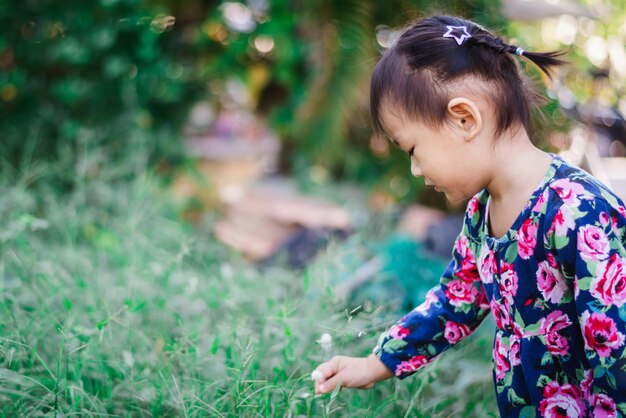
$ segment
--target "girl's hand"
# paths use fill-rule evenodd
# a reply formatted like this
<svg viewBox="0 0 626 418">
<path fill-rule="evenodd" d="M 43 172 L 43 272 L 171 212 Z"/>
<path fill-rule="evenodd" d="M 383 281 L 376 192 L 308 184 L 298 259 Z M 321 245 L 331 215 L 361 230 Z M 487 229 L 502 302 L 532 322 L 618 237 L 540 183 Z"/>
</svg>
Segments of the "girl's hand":
<svg viewBox="0 0 626 418">
<path fill-rule="evenodd" d="M 323 376 L 315 381 L 315 390 L 316 394 L 321 394 L 328 393 L 334 390 L 337 385 L 344 387 L 363 389 L 371 388 L 375 383 L 392 377 L 393 373 L 373 354 L 365 358 L 359 358 L 340 356 L 335 356 L 329 361 L 318 366 L 316 370 Z"/>
</svg>

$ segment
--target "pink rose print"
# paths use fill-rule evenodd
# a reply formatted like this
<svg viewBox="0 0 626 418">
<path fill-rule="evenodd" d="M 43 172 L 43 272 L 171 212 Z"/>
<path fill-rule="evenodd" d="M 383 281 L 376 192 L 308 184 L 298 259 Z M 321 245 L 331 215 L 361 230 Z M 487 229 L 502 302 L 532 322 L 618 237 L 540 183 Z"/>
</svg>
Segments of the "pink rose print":
<svg viewBox="0 0 626 418">
<path fill-rule="evenodd" d="M 612 216 L 611 218 L 612 222 L 611 224 L 613 233 L 617 236 L 619 236 L 619 221 L 617 217 L 616 216 Z M 626 218 L 626 215 L 622 215 L 625 216 Z"/>
<path fill-rule="evenodd" d="M 591 415 L 595 418 L 617 418 L 617 413 L 616 406 L 614 400 L 603 394 L 593 394 L 590 400 L 590 404 L 592 409 L 592 413 Z"/>
<path fill-rule="evenodd" d="M 465 282 L 470 283 L 479 280 L 479 274 L 473 255 L 465 259 L 461 262 L 461 266 L 460 270 L 456 273 L 457 277 L 458 277 Z"/>
<path fill-rule="evenodd" d="M 579 206 L 580 202 L 579 199 L 584 192 L 584 187 L 580 184 L 572 182 L 568 179 L 560 179 L 551 183 L 550 186 L 559 196 L 566 204 L 571 204 L 575 207 Z"/>
<path fill-rule="evenodd" d="M 493 312 L 495 321 L 497 327 L 504 330 L 508 329 L 511 325 L 511 319 L 508 307 L 504 305 L 493 299 L 490 304 L 492 312 Z"/>
<path fill-rule="evenodd" d="M 581 392 L 579 388 L 567 383 L 559 386 L 558 382 L 553 381 L 544 387 L 543 399 L 540 404 L 540 408 L 541 416 L 547 418 L 576 418 L 584 416 L 585 410 L 585 405 L 581 398 Z"/>
<path fill-rule="evenodd" d="M 579 280 L 578 276 L 575 276 L 574 283 L 573 282 L 574 288 L 574 297 L 577 298 L 579 297 L 580 291 L 579 284 Z"/>
<path fill-rule="evenodd" d="M 609 305 L 613 304 L 619 307 L 623 306 L 626 302 L 626 258 L 620 257 L 614 253 L 607 262 L 602 262 L 598 264 L 597 274 L 592 280 L 590 287 L 590 293 L 597 299 L 601 301 L 605 305 Z"/>
<path fill-rule="evenodd" d="M 471 252 L 469 248 L 469 241 L 467 237 L 468 236 L 462 235 L 455 241 L 454 247 L 455 245 L 455 251 L 460 255 L 461 259 L 465 259 Z"/>
<path fill-rule="evenodd" d="M 543 205 L 546 201 L 547 197 L 547 193 L 548 191 L 546 188 L 546 191 L 539 196 L 532 210 L 532 212 L 540 212 Z"/>
<path fill-rule="evenodd" d="M 609 357 L 612 349 L 616 349 L 620 347 L 624 344 L 625 336 L 617 330 L 616 325 L 613 319 L 601 313 L 594 313 L 590 314 L 588 310 L 581 315 L 585 345 L 585 349 L 597 352 L 600 357 Z"/>
<path fill-rule="evenodd" d="M 514 269 L 513 270 L 513 265 L 505 262 L 503 262 L 501 266 L 501 275 L 500 286 L 499 286 L 502 296 L 506 298 L 509 303 L 512 304 L 514 298 L 517 293 L 518 283 L 518 277 Z"/>
<path fill-rule="evenodd" d="M 517 366 L 521 364 L 520 347 L 520 339 L 517 335 L 512 335 L 509 339 L 510 346 L 509 353 L 509 361 L 512 367 Z"/>
<path fill-rule="evenodd" d="M 425 301 L 432 302 L 430 303 L 439 301 L 439 298 L 437 294 L 433 290 L 429 290 L 427 293 L 427 295 L 425 297 Z"/>
<path fill-rule="evenodd" d="M 554 269 L 558 269 L 559 267 L 557 262 L 553 254 L 551 253 L 547 253 L 546 258 L 550 267 Z"/>
<path fill-rule="evenodd" d="M 520 257 L 524 259 L 529 259 L 534 253 L 534 249 L 536 245 L 537 233 L 537 225 L 531 219 L 527 219 L 523 224 L 520 229 L 517 233 L 515 238 L 518 242 L 518 252 Z"/>
<path fill-rule="evenodd" d="M 553 220 L 553 224 L 551 226 L 551 230 L 558 236 L 562 237 L 567 235 L 568 230 L 573 230 L 575 227 L 575 220 L 572 214 L 571 208 L 568 206 L 561 206 L 557 212 Z"/>
<path fill-rule="evenodd" d="M 588 261 L 600 261 L 607 258 L 610 248 L 609 240 L 605 233 L 601 228 L 591 225 L 585 225 L 578 230 L 577 242 L 577 246 L 582 258 Z"/>
<path fill-rule="evenodd" d="M 481 310 L 485 310 L 490 308 L 484 288 L 481 283 L 481 290 L 478 294 L 475 302 Z"/>
<path fill-rule="evenodd" d="M 583 398 L 587 399 L 590 392 L 591 385 L 593 381 L 594 376 L 593 374 L 593 370 L 589 369 L 585 369 L 584 374 L 584 378 L 581 382 L 581 387 L 583 394 Z"/>
<path fill-rule="evenodd" d="M 470 330 L 468 326 L 464 324 L 458 323 L 451 321 L 447 321 L 445 327 L 444 336 L 450 344 L 455 344 L 462 340 L 462 339 L 470 334 Z"/>
<path fill-rule="evenodd" d="M 539 333 L 541 335 L 545 335 L 551 332 L 556 332 L 569 327 L 572 323 L 568 316 L 561 311 L 556 311 L 550 312 L 547 317 L 540 320 Z"/>
<path fill-rule="evenodd" d="M 410 359 L 402 362 L 397 365 L 395 372 L 396 376 L 399 376 L 405 373 L 413 372 L 417 370 L 423 366 L 428 363 L 427 357 L 423 355 L 416 355 Z"/>
<path fill-rule="evenodd" d="M 479 279 L 479 275 L 476 264 L 476 261 L 473 253 L 469 247 L 469 239 L 463 235 L 455 242 L 455 251 L 459 256 L 461 260 L 460 264 L 460 268 L 456 275 L 464 281 L 469 282 L 477 281 Z"/>
<path fill-rule="evenodd" d="M 551 354 L 562 356 L 566 355 L 569 349 L 569 345 L 567 339 L 563 336 L 557 332 L 550 332 L 545 336 L 546 340 L 546 346 Z"/>
<path fill-rule="evenodd" d="M 481 249 L 481 253 L 479 257 L 480 270 L 480 274 L 481 278 L 484 283 L 493 283 L 493 276 L 496 269 L 496 260 L 493 252 L 489 248 L 486 243 Z"/>
<path fill-rule="evenodd" d="M 427 312 L 430 308 L 431 304 L 438 301 L 439 300 L 437 295 L 436 294 L 433 290 L 429 290 L 426 295 L 425 298 L 424 302 L 415 308 L 414 311 L 421 313 L 423 313 Z"/>
<path fill-rule="evenodd" d="M 470 304 L 474 302 L 478 292 L 471 282 L 469 283 L 462 280 L 452 280 L 447 283 L 447 287 L 445 293 L 448 298 L 450 303 L 454 306 L 460 306 L 465 303 Z"/>
<path fill-rule="evenodd" d="M 601 212 L 599 216 L 600 222 L 602 225 L 606 227 L 608 225 L 609 221 L 609 216 L 605 211 Z"/>
<path fill-rule="evenodd" d="M 405 328 L 399 325 L 395 325 L 390 328 L 389 334 L 392 338 L 402 340 L 407 336 L 411 333 L 410 332 L 407 328 Z"/>
<path fill-rule="evenodd" d="M 467 213 L 469 219 L 471 220 L 474 216 L 478 209 L 478 197 L 473 197 L 468 204 Z"/>
<path fill-rule="evenodd" d="M 556 304 L 560 303 L 565 292 L 567 291 L 568 287 L 564 277 L 560 271 L 552 267 L 551 266 L 549 261 L 543 261 L 539 263 L 536 275 L 538 288 L 541 292 L 544 298 L 549 301 Z"/>
<path fill-rule="evenodd" d="M 508 348 L 502 344 L 501 337 L 498 335 L 496 335 L 494 350 L 494 359 L 496 367 L 496 379 L 499 380 L 503 379 L 506 373 L 510 368 L 508 357 Z"/>
</svg>

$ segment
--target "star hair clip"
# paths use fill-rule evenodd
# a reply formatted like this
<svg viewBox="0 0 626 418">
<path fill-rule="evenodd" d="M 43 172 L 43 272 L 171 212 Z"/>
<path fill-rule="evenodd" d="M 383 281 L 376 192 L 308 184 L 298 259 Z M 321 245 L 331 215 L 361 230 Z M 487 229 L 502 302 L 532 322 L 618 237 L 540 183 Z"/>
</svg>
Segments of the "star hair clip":
<svg viewBox="0 0 626 418">
<path fill-rule="evenodd" d="M 442 36 L 445 38 L 452 38 L 456 41 L 459 46 L 462 45 L 465 40 L 472 37 L 468 31 L 466 26 L 455 26 L 447 25 L 447 32 Z"/>
</svg>

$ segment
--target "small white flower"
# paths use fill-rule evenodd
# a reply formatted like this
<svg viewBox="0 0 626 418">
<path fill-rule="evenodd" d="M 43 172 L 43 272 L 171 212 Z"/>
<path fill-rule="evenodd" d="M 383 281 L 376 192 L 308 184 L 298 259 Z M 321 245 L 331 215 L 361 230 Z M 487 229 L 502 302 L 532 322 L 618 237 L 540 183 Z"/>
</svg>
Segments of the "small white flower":
<svg viewBox="0 0 626 418">
<path fill-rule="evenodd" d="M 318 341 L 317 339 L 317 341 L 324 350 L 327 351 L 332 347 L 332 336 L 328 333 L 324 333 L 324 335 L 323 333 Z"/>
<path fill-rule="evenodd" d="M 323 378 L 323 374 L 318 370 L 316 368 L 311 374 L 311 379 L 315 381 L 320 380 Z"/>
<path fill-rule="evenodd" d="M 133 356 L 129 351 L 125 351 L 125 349 L 122 353 L 124 363 L 130 368 L 132 368 L 134 364 L 135 361 Z"/>
<path fill-rule="evenodd" d="M 226 279 L 230 279 L 233 278 L 234 274 L 234 270 L 232 266 L 227 263 L 225 263 L 220 266 L 220 272 L 222 277 Z"/>
</svg>

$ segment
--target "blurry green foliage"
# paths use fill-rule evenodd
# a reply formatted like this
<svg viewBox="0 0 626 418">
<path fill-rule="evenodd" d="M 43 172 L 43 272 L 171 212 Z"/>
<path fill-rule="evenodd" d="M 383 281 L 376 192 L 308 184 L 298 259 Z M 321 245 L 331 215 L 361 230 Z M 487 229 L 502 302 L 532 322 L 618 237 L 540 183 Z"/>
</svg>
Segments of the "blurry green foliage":
<svg viewBox="0 0 626 418">
<path fill-rule="evenodd" d="M 252 109 L 266 117 L 284 140 L 283 169 L 309 179 L 312 172 L 327 178 L 345 178 L 387 185 L 392 196 L 415 196 L 420 183 L 406 181 L 407 156 L 385 148 L 376 155 L 371 149 L 368 105 L 369 77 L 382 49 L 376 40 L 382 29 L 397 29 L 414 18 L 437 12 L 458 14 L 495 28 L 505 27 L 498 0 L 458 0 L 439 4 L 424 0 L 393 0 L 385 2 L 348 0 L 250 0 L 245 3 L 192 0 L 180 2 L 169 0 L 109 0 L 64 2 L 33 0 L 11 4 L 0 1 L 0 91 L 2 138 L 0 150 L 5 162 L 18 169 L 25 161 L 75 156 L 82 148 L 104 144 L 101 164 L 111 163 L 136 143 L 148 144 L 154 160 L 175 161 L 181 154 L 181 129 L 190 106 L 201 97 L 218 103 L 226 91 L 226 80 L 241 79 L 250 91 Z"/>
<path fill-rule="evenodd" d="M 386 2 L 347 0 L 249 0 L 244 3 L 202 0 L 111 0 L 62 2 L 35 0 L 13 3 L 0 0 L 0 125 L 3 129 L 0 152 L 5 162 L 16 168 L 31 160 L 73 158 L 83 148 L 105 144 L 99 164 L 107 164 L 139 144 L 150 147 L 153 160 L 171 162 L 181 157 L 181 130 L 190 106 L 201 97 L 220 105 L 227 90 L 227 82 L 235 79 L 243 82 L 250 96 L 247 106 L 267 119 L 284 140 L 283 169 L 307 181 L 344 178 L 382 185 L 396 198 L 409 198 L 419 192 L 420 182 L 407 181 L 407 155 L 389 149 L 388 143 L 372 141 L 368 109 L 369 77 L 382 49 L 380 39 L 386 31 L 400 28 L 412 19 L 438 12 L 463 15 L 503 34 L 512 34 L 529 49 L 556 49 L 573 45 L 573 64 L 566 74 L 566 81 L 583 101 L 598 97 L 611 106 L 618 106 L 619 87 L 594 92 L 580 67 L 624 76 L 612 52 L 625 38 L 619 22 L 624 13 L 621 0 L 602 3 L 613 10 L 605 22 L 568 16 L 545 19 L 536 24 L 506 22 L 498 0 L 435 2 L 423 0 L 391 0 Z M 550 128 L 568 126 L 555 101 L 546 106 Z M 598 44 L 605 40 L 608 50 L 606 59 L 589 64 L 590 40 Z M 563 22 L 580 26 L 576 36 L 563 44 Z M 552 24 L 557 29 L 553 39 L 545 38 Z M 623 77 L 612 76 L 613 84 L 623 84 Z"/>
<path fill-rule="evenodd" d="M 0 90 L 2 138 L 0 152 L 5 162 L 18 167 L 26 161 L 71 156 L 76 153 L 78 143 L 106 143 L 107 163 L 128 150 L 131 143 L 140 137 L 151 142 L 149 146 L 162 155 L 177 156 L 179 129 L 190 105 L 202 92 L 199 81 L 186 64 L 187 59 L 196 59 L 179 53 L 179 46 L 169 32 L 174 22 L 160 5 L 139 0 L 111 0 L 63 2 L 39 0 L 20 2 L 0 2 Z"/>
<path fill-rule="evenodd" d="M 579 0 L 580 11 L 578 15 L 565 14 L 548 16 L 543 19 L 530 22 L 513 22 L 508 25 L 508 32 L 517 39 L 520 45 L 525 45 L 528 50 L 544 50 L 567 49 L 566 59 L 570 63 L 557 74 L 552 86 L 551 98 L 556 99 L 544 109 L 551 128 L 560 129 L 571 126 L 572 120 L 565 117 L 559 105 L 559 99 L 565 108 L 574 108 L 580 105 L 593 105 L 616 110 L 626 117 L 626 24 L 626 0 Z"/>
<path fill-rule="evenodd" d="M 371 132 L 368 110 L 369 78 L 382 49 L 376 40 L 381 31 L 400 28 L 412 19 L 438 12 L 456 14 L 471 18 L 490 27 L 503 28 L 505 23 L 498 0 L 435 2 L 423 0 L 364 1 L 360 0 L 318 0 L 312 1 L 270 0 L 250 32 L 235 31 L 229 28 L 224 6 L 214 10 L 202 24 L 206 31 L 205 44 L 219 47 L 221 51 L 211 65 L 218 74 L 236 75 L 243 79 L 257 98 L 257 111 L 268 115 L 272 125 L 285 141 L 284 163 L 287 168 L 301 177 L 324 173 L 327 178 L 343 178 L 388 185 L 395 179 L 395 187 L 387 186 L 391 194 L 398 197 L 415 195 L 419 188 L 418 183 L 399 180 L 406 177 L 408 162 L 406 155 L 384 149 L 377 155 L 371 151 Z M 270 37 L 275 43 L 270 53 L 259 54 L 253 46 L 260 37 Z M 249 1 L 250 9 L 254 11 L 254 5 L 262 2 Z"/>
</svg>

